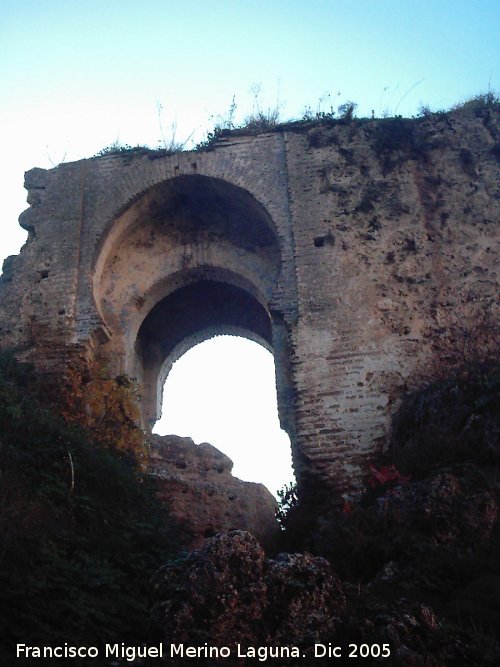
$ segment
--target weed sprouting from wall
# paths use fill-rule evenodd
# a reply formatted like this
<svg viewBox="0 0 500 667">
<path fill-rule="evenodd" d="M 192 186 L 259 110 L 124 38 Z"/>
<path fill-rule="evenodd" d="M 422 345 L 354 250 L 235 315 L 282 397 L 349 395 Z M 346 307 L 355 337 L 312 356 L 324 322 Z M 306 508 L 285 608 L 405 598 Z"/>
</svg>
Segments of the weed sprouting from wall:
<svg viewBox="0 0 500 667">
<path fill-rule="evenodd" d="M 465 101 L 452 106 L 451 111 L 461 111 L 459 110 L 471 111 L 476 115 L 481 115 L 486 111 L 498 109 L 500 108 L 500 98 L 499 94 L 489 89 L 487 92 L 475 95 Z"/>
<path fill-rule="evenodd" d="M 227 111 L 223 114 L 219 114 L 210 117 L 210 121 L 213 122 L 213 130 L 208 131 L 204 139 L 196 145 L 196 150 L 206 150 L 211 149 L 218 139 L 226 135 L 231 131 L 237 128 L 235 120 L 237 106 L 234 95 L 232 101 Z"/>
<path fill-rule="evenodd" d="M 275 128 L 279 123 L 283 105 L 280 101 L 279 96 L 279 90 L 274 105 L 266 108 L 263 107 L 260 99 L 261 91 L 260 83 L 252 86 L 253 100 L 253 106 L 251 114 L 246 117 L 243 123 L 242 128 L 252 131 L 266 131 Z"/>
<path fill-rule="evenodd" d="M 346 122 L 351 122 L 354 116 L 354 113 L 358 105 L 352 101 L 348 101 L 338 107 L 338 114 L 340 118 Z"/>
<path fill-rule="evenodd" d="M 185 141 L 178 141 L 176 137 L 177 133 L 177 121 L 173 120 L 170 124 L 170 132 L 167 134 L 164 127 L 163 117 L 164 107 L 159 101 L 157 104 L 158 122 L 162 139 L 159 140 L 159 149 L 162 149 L 167 156 L 184 151 L 194 133 L 194 129 Z"/>
<path fill-rule="evenodd" d="M 290 521 L 290 518 L 297 509 L 298 505 L 297 487 L 295 483 L 291 483 L 286 485 L 277 491 L 278 499 L 278 505 L 276 511 L 276 518 L 282 530 L 286 530 L 287 527 Z"/>
<path fill-rule="evenodd" d="M 122 158 L 125 164 L 131 164 L 134 158 L 146 156 L 150 159 L 156 159 L 161 158 L 170 153 L 166 153 L 165 148 L 158 148 L 154 149 L 144 145 L 131 146 L 116 141 L 100 150 L 94 157 L 109 156 L 118 156 Z"/>
</svg>

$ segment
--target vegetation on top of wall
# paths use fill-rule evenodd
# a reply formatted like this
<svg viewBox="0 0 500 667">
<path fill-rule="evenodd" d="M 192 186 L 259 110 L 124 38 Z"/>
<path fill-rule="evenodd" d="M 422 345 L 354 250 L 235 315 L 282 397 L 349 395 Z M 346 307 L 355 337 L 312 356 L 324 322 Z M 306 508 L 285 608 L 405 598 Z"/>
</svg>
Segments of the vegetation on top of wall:
<svg viewBox="0 0 500 667">
<path fill-rule="evenodd" d="M 145 145 L 140 145 L 132 146 L 116 141 L 100 150 L 94 157 L 111 156 L 120 156 L 124 159 L 126 164 L 130 164 L 133 158 L 145 156 L 151 159 L 157 159 L 183 151 L 185 146 L 181 145 L 174 147 L 170 150 L 161 147 L 154 149 Z"/>
<path fill-rule="evenodd" d="M 256 134 L 266 132 L 281 131 L 285 129 L 309 129 L 313 126 L 341 124 L 342 125 L 352 123 L 357 104 L 351 101 L 341 104 L 336 111 L 332 107 L 327 111 L 318 110 L 314 111 L 307 106 L 301 119 L 282 120 L 280 116 L 281 112 L 281 106 L 278 101 L 275 106 L 263 110 L 257 102 L 251 114 L 245 118 L 243 122 L 238 124 L 234 122 L 235 103 L 234 98 L 229 113 L 224 116 L 218 116 L 213 130 L 207 133 L 205 139 L 196 146 L 196 150 L 211 150 L 219 139 L 232 135 L 245 134 Z"/>
<path fill-rule="evenodd" d="M 263 132 L 271 130 L 279 124 L 283 105 L 279 101 L 279 92 L 275 103 L 272 107 L 263 108 L 260 102 L 260 85 L 253 85 L 252 90 L 254 96 L 252 112 L 244 120 L 240 127 L 251 131 Z M 235 98 L 233 97 L 232 107 L 233 111 L 233 115 L 236 108 Z"/>
<path fill-rule="evenodd" d="M 500 95 L 489 89 L 487 92 L 478 94 L 466 100 L 451 107 L 450 111 L 471 111 L 476 115 L 480 115 L 486 111 L 494 110 L 499 111 L 500 109 Z"/>
<path fill-rule="evenodd" d="M 11 355 L 2 352 L 0 360 L 0 656 L 2 664 L 12 664 L 17 642 L 33 645 L 98 645 L 104 642 L 140 643 L 148 639 L 149 578 L 164 560 L 178 549 L 179 534 L 165 507 L 157 501 L 154 483 L 143 474 L 133 457 L 98 445 L 81 429 L 66 422 L 42 406 L 36 398 L 37 385 L 30 367 L 18 363 Z"/>
<path fill-rule="evenodd" d="M 254 112 L 238 125 L 234 120 L 236 106 L 234 98 L 228 113 L 223 116 L 217 116 L 213 130 L 207 133 L 206 138 L 196 146 L 196 150 L 210 150 L 219 139 L 235 134 L 253 133 L 288 130 L 300 131 L 316 127 L 348 124 L 354 122 L 365 125 L 370 120 L 376 121 L 377 127 L 382 125 L 375 148 L 381 152 L 410 150 L 410 155 L 422 157 L 428 147 L 422 137 L 415 133 L 415 129 L 421 120 L 440 117 L 459 110 L 472 111 L 476 115 L 480 115 L 487 110 L 500 110 L 500 99 L 496 93 L 490 91 L 481 93 L 447 110 L 432 111 L 428 106 L 422 105 L 416 117 L 406 118 L 396 115 L 392 117 L 384 114 L 383 118 L 360 118 L 355 117 L 356 103 L 348 101 L 338 106 L 337 111 L 332 106 L 326 111 L 321 109 L 319 104 L 316 110 L 307 106 L 302 117 L 283 121 L 281 117 L 281 106 L 277 100 L 275 107 L 262 110 L 257 101 L 254 105 Z"/>
<path fill-rule="evenodd" d="M 451 113 L 463 111 L 482 117 L 491 112 L 500 110 L 500 96 L 492 90 L 480 93 L 446 110 L 433 110 L 427 105 L 421 104 L 416 117 L 406 118 L 396 114 L 391 117 L 386 111 L 381 118 L 376 118 L 373 111 L 371 118 L 356 118 L 355 112 L 358 105 L 351 100 L 339 105 L 335 110 L 333 106 L 326 110 L 321 109 L 321 103 L 314 109 L 307 105 L 301 118 L 282 120 L 283 106 L 277 98 L 275 105 L 265 108 L 260 103 L 259 96 L 260 90 L 256 87 L 254 93 L 253 111 L 240 122 L 236 122 L 235 118 L 237 106 L 234 97 L 226 113 L 212 116 L 214 126 L 195 147 L 196 151 L 211 150 L 220 139 L 233 135 L 248 134 L 288 130 L 293 131 L 304 131 L 316 127 L 349 124 L 353 122 L 364 124 L 371 120 L 377 122 L 377 132 L 375 148 L 384 157 L 386 170 L 392 169 L 396 163 L 389 160 L 388 155 L 398 150 L 405 151 L 412 157 L 422 157 L 428 147 L 416 131 L 419 121 L 443 117 Z M 122 156 L 129 165 L 134 158 L 144 156 L 155 159 L 185 151 L 189 139 L 184 142 L 175 141 L 175 125 L 170 139 L 165 139 L 162 128 L 162 139 L 158 148 L 153 148 L 143 145 L 132 146 L 116 141 L 99 151 L 95 156 Z M 322 145 L 313 139 L 311 145 Z"/>
</svg>

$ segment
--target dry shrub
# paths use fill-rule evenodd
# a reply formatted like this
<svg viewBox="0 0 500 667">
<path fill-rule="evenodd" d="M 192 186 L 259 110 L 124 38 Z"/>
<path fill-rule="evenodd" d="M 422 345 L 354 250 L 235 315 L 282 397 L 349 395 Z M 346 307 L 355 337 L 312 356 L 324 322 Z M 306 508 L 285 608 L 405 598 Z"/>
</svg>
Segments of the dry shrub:
<svg viewBox="0 0 500 667">
<path fill-rule="evenodd" d="M 52 401 L 59 414 L 65 419 L 82 427 L 100 444 L 110 449 L 132 455 L 141 463 L 145 463 L 147 456 L 147 446 L 144 432 L 140 429 L 139 396 L 136 383 L 125 375 L 110 377 L 103 368 L 89 370 L 82 364 L 74 363 L 67 367 L 62 379 L 56 381 L 56 386 L 52 388 L 52 394 L 58 397 L 56 401 Z"/>
<path fill-rule="evenodd" d="M 493 298 L 469 290 L 465 295 L 457 296 L 453 310 L 448 303 L 447 309 L 436 315 L 437 326 L 431 334 L 434 356 L 420 376 L 418 388 L 405 396 L 393 420 L 390 448 L 391 459 L 405 472 L 422 475 L 432 466 L 470 461 L 482 464 L 497 464 L 500 460 L 500 335 L 498 308 Z"/>
<path fill-rule="evenodd" d="M 463 294 L 457 295 L 454 300 L 446 304 L 447 309 L 436 313 L 436 325 L 432 332 L 434 354 L 433 365 L 436 377 L 463 376 L 474 377 L 490 371 L 491 368 L 500 363 L 500 311 L 498 303 L 492 295 L 482 293 L 476 288 L 470 288 Z"/>
</svg>

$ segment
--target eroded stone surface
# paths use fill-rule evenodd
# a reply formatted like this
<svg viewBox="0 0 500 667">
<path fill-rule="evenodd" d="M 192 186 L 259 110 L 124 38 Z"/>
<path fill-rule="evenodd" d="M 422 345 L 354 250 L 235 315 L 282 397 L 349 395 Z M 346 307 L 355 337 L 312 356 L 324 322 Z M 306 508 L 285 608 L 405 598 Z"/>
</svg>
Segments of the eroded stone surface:
<svg viewBox="0 0 500 667">
<path fill-rule="evenodd" d="M 232 475 L 233 462 L 224 454 L 207 442 L 197 445 L 189 438 L 171 436 L 152 436 L 149 469 L 160 482 L 160 498 L 166 501 L 172 515 L 192 538 L 190 545 L 193 549 L 200 546 L 206 538 L 220 532 L 238 529 L 249 531 L 266 548 L 273 548 L 279 529 L 275 518 L 276 498 L 261 484 L 242 481 Z"/>
<path fill-rule="evenodd" d="M 266 559 L 261 548 L 249 534 L 241 530 L 210 538 L 201 549 L 192 553 L 185 559 L 166 565 L 153 578 L 156 604 L 154 612 L 167 652 L 181 645 L 199 648 L 199 663 L 205 665 L 244 665 L 267 661 L 285 667 L 296 667 L 311 664 L 325 667 L 333 662 L 379 664 L 384 646 L 383 664 L 398 666 L 445 667 L 460 664 L 495 664 L 483 658 L 486 653 L 468 634 L 451 627 L 426 604 L 400 597 L 392 598 L 391 594 L 375 599 L 361 586 L 341 582 L 326 559 L 305 554 L 280 554 L 274 559 Z M 173 665 L 186 665 L 189 659 L 176 654 L 169 656 Z M 203 650 L 208 647 L 214 650 L 226 648 L 230 653 L 207 655 Z"/>
<path fill-rule="evenodd" d="M 236 646 L 292 645 L 309 648 L 315 641 L 333 632 L 346 608 L 345 597 L 340 582 L 325 559 L 301 554 L 284 554 L 272 560 L 266 559 L 262 549 L 251 535 L 242 531 L 233 531 L 208 540 L 201 550 L 194 552 L 184 561 L 163 567 L 154 578 L 155 597 L 160 603 L 157 608 L 158 621 L 163 626 L 165 643 L 184 643 L 201 647 L 206 641 L 211 646 L 227 646 L 233 649 L 233 658 L 228 664 L 236 664 Z"/>
</svg>

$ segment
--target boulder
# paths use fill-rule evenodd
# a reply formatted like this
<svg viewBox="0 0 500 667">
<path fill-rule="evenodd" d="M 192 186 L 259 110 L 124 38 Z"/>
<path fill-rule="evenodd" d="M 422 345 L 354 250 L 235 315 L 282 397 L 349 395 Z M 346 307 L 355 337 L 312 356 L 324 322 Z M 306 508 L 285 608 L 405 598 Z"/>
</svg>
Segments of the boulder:
<svg viewBox="0 0 500 667">
<path fill-rule="evenodd" d="M 330 666 L 335 658 L 328 654 L 329 647 L 340 647 L 343 655 L 337 664 L 381 664 L 400 667 L 454 667 L 458 665 L 496 665 L 479 641 L 438 617 L 429 605 L 403 598 L 374 596 L 362 586 L 341 582 L 326 559 L 305 554 L 282 554 L 268 559 L 254 537 L 243 531 L 231 531 L 206 540 L 202 548 L 161 568 L 153 578 L 155 605 L 153 613 L 168 655 L 172 646 L 192 647 L 200 651 L 196 665 L 237 667 L 269 660 L 280 667 Z M 188 659 L 171 655 L 169 663 L 176 666 L 191 664 Z M 211 656 L 206 655 L 207 647 L 216 651 Z M 225 655 L 216 652 L 224 648 L 230 652 Z"/>
<path fill-rule="evenodd" d="M 238 643 L 244 650 L 250 646 L 296 646 L 306 651 L 326 634 L 333 633 L 341 615 L 345 612 L 346 603 L 341 584 L 326 559 L 303 554 L 282 554 L 273 559 L 266 558 L 263 550 L 253 536 L 243 531 L 232 531 L 207 540 L 201 549 L 193 552 L 186 558 L 164 566 L 153 579 L 157 604 L 155 610 L 156 619 L 161 627 L 165 644 L 205 645 L 230 647 L 232 657 L 236 655 Z M 225 659 L 223 664 L 234 664 Z"/>
<path fill-rule="evenodd" d="M 497 524 L 498 514 L 498 504 L 493 492 L 478 485 L 472 486 L 469 479 L 447 472 L 441 472 L 431 477 L 389 490 L 377 500 L 379 515 L 389 517 L 395 525 L 409 526 L 417 530 L 430 542 L 436 545 L 471 545 L 475 547 L 487 545 Z"/>
<path fill-rule="evenodd" d="M 202 545 L 205 539 L 221 532 L 237 529 L 249 531 L 267 549 L 271 549 L 277 540 L 279 529 L 275 518 L 276 500 L 264 485 L 240 480 L 232 475 L 233 461 L 209 443 L 195 444 L 192 439 L 173 435 L 161 436 L 151 436 L 149 469 L 159 482 L 159 497 L 167 503 L 173 516 L 191 537 L 188 547 L 196 548 Z"/>
</svg>

